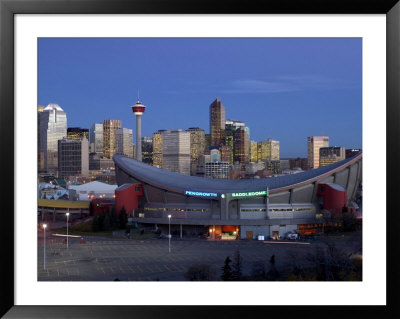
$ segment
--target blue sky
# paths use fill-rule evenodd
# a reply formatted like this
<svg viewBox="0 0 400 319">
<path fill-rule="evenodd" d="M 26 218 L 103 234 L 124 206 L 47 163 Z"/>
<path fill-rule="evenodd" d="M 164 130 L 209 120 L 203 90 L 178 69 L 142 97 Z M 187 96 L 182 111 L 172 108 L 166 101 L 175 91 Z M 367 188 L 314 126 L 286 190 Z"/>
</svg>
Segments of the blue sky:
<svg viewBox="0 0 400 319">
<path fill-rule="evenodd" d="M 260 141 L 270 137 L 279 140 L 281 145 L 281 157 L 307 156 L 307 135 L 326 135 L 330 137 L 330 145 L 351 148 L 362 148 L 362 40 L 358 38 L 149 38 L 92 39 L 86 38 L 75 39 L 71 38 L 61 39 L 44 38 L 39 40 L 38 75 L 38 104 L 58 103 L 67 114 L 68 128 L 77 126 L 88 128 L 94 123 L 100 123 L 105 119 L 121 119 L 123 127 L 135 129 L 135 119 L 130 107 L 136 103 L 138 88 L 140 92 L 140 100 L 148 107 L 142 118 L 142 136 L 150 136 L 159 129 L 186 129 L 190 127 L 202 127 L 209 133 L 209 104 L 219 96 L 226 108 L 226 118 L 244 121 L 250 128 L 250 140 Z"/>
</svg>

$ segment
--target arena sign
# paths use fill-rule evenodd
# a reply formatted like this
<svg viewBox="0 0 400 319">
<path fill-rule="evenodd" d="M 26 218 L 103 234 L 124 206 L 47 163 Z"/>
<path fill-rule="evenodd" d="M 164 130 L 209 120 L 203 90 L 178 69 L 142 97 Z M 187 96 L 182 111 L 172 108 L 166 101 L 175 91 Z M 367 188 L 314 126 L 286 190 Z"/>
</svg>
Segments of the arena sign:
<svg viewBox="0 0 400 319">
<path fill-rule="evenodd" d="M 232 193 L 232 197 L 247 197 L 264 196 L 268 196 L 268 191 L 266 190 L 264 190 L 262 191 L 248 192 Z"/>
<path fill-rule="evenodd" d="M 216 193 L 203 192 L 191 191 L 185 191 L 185 195 L 193 196 L 208 197 L 216 197 L 219 195 Z"/>
</svg>

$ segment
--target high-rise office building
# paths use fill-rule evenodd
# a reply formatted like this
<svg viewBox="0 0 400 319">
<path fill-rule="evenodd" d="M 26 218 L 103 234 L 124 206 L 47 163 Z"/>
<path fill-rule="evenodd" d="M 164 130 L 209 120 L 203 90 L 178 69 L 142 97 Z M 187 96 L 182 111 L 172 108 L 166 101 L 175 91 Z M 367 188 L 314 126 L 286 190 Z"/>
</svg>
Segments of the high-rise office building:
<svg viewBox="0 0 400 319">
<path fill-rule="evenodd" d="M 267 139 L 269 140 L 257 142 L 257 161 L 261 161 L 264 162 L 267 160 L 279 160 L 280 158 L 280 142 L 276 140 L 271 139 Z"/>
<path fill-rule="evenodd" d="M 190 132 L 183 132 L 180 130 L 167 130 L 162 132 L 162 168 L 170 171 L 177 172 L 183 174 L 190 175 Z"/>
<path fill-rule="evenodd" d="M 346 149 L 343 147 L 321 147 L 319 150 L 319 167 L 321 167 L 329 165 L 340 161 L 345 159 L 346 157 Z"/>
<path fill-rule="evenodd" d="M 242 121 L 232 120 L 229 119 L 225 121 L 225 145 L 230 147 L 230 159 L 228 162 L 233 165 L 234 159 L 234 134 L 236 130 L 240 127 L 245 127 L 245 123 L 241 122 Z"/>
<path fill-rule="evenodd" d="M 76 127 L 70 127 L 72 128 L 67 128 L 67 137 L 68 139 L 81 140 L 84 138 L 87 138 L 85 139 L 89 140 L 89 130 L 84 128 Z"/>
<path fill-rule="evenodd" d="M 58 140 L 62 139 L 67 136 L 67 116 L 63 109 L 58 104 L 48 104 L 39 115 L 39 130 L 40 132 L 39 149 L 43 154 L 43 166 L 39 169 L 44 172 L 57 174 L 58 165 Z"/>
<path fill-rule="evenodd" d="M 244 127 L 239 127 L 234 133 L 234 162 L 238 162 L 241 164 L 245 164 L 249 162 L 249 137 L 248 130 Z"/>
<path fill-rule="evenodd" d="M 325 136 L 310 136 L 312 137 L 308 137 L 308 143 L 307 141 L 308 151 L 308 165 L 309 169 L 315 169 L 319 167 L 319 151 L 321 147 L 329 147 L 329 137 Z"/>
<path fill-rule="evenodd" d="M 113 156 L 116 152 L 116 130 L 121 128 L 121 121 L 119 120 L 114 120 L 110 119 L 108 120 L 104 120 L 103 123 L 103 155 L 105 158 L 112 159 Z"/>
<path fill-rule="evenodd" d="M 212 102 L 210 106 L 210 136 L 211 134 L 210 142 L 210 146 L 218 146 L 225 144 L 225 108 L 220 99 L 218 98 Z"/>
<path fill-rule="evenodd" d="M 258 161 L 257 156 L 258 158 L 257 153 L 257 142 L 255 141 L 250 141 L 250 162 L 253 163 L 257 162 Z"/>
<path fill-rule="evenodd" d="M 65 138 L 58 140 L 58 176 L 61 178 L 65 178 L 79 175 L 84 176 L 88 176 L 89 165 L 88 141 L 85 136 L 81 140 Z"/>
<path fill-rule="evenodd" d="M 132 142 L 133 132 L 132 134 L 132 129 L 124 128 L 120 128 L 115 131 L 116 141 L 116 151 L 115 149 L 116 154 L 120 154 L 133 158 Z"/>
<path fill-rule="evenodd" d="M 205 147 L 205 130 L 197 127 L 191 127 L 193 128 L 189 128 L 185 131 L 190 133 L 190 144 L 191 166 L 191 175 L 196 175 L 197 161 L 199 155 L 204 153 Z"/>
<path fill-rule="evenodd" d="M 157 131 L 159 132 L 154 132 L 153 135 L 153 164 L 151 165 L 161 168 L 162 166 L 162 130 Z"/>
<path fill-rule="evenodd" d="M 43 170 L 44 166 L 44 152 L 40 150 L 40 113 L 42 113 L 45 108 L 46 107 L 42 105 L 38 105 L 37 110 L 37 135 L 37 145 L 38 163 L 38 171 L 40 172 Z"/>
<path fill-rule="evenodd" d="M 90 131 L 90 145 L 94 145 L 92 151 L 99 155 L 101 157 L 103 157 L 103 124 L 99 123 L 94 123 L 91 128 Z"/>
<path fill-rule="evenodd" d="M 221 156 L 221 162 L 225 162 L 230 163 L 231 159 L 232 150 L 230 146 L 226 145 L 223 145 L 219 147 L 219 149 Z"/>
<path fill-rule="evenodd" d="M 148 164 L 151 165 L 153 164 L 153 138 L 148 136 L 144 136 L 143 138 L 142 136 L 142 160 L 143 162 Z"/>
<path fill-rule="evenodd" d="M 205 134 L 205 147 L 204 151 L 208 151 L 210 146 L 211 146 L 211 134 Z"/>
</svg>

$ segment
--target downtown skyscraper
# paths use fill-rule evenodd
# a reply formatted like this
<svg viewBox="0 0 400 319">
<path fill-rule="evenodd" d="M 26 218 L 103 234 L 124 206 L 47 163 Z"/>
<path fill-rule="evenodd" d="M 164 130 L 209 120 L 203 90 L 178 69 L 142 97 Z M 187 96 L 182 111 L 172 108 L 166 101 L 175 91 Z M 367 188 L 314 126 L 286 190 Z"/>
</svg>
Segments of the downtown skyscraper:
<svg viewBox="0 0 400 319">
<path fill-rule="evenodd" d="M 39 134 L 40 138 L 39 143 L 39 150 L 43 155 L 43 160 L 39 169 L 43 172 L 56 174 L 58 169 L 58 140 L 60 140 L 67 136 L 67 116 L 63 109 L 58 104 L 48 104 L 39 114 Z"/>
<path fill-rule="evenodd" d="M 103 123 L 103 155 L 105 158 L 112 159 L 113 156 L 116 152 L 116 130 L 121 128 L 121 121 L 119 120 L 114 120 L 110 119 L 108 120 L 104 120 Z"/>
<path fill-rule="evenodd" d="M 94 123 L 91 128 L 90 131 L 90 144 L 92 149 L 92 153 L 93 151 L 101 157 L 103 157 L 103 124 L 99 123 Z"/>
<path fill-rule="evenodd" d="M 210 142 L 210 146 L 216 146 L 225 145 L 225 108 L 220 99 L 218 98 L 212 102 L 210 106 L 210 136 L 211 134 Z"/>
<path fill-rule="evenodd" d="M 320 155 L 320 148 L 323 147 L 329 147 L 329 137 L 325 136 L 310 136 L 312 137 L 308 137 L 307 145 L 308 149 L 308 165 L 309 169 L 314 169 L 319 167 L 320 161 L 319 163 Z"/>
</svg>

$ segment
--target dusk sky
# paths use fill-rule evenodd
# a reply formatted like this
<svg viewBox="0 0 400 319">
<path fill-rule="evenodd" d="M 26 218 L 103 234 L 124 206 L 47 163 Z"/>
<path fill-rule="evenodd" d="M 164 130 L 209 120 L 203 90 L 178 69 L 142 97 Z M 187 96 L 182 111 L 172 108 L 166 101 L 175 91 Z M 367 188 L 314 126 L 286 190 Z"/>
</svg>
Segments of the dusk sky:
<svg viewBox="0 0 400 319">
<path fill-rule="evenodd" d="M 130 107 L 136 103 L 139 89 L 141 102 L 147 106 L 146 111 L 142 118 L 142 136 L 150 136 L 159 129 L 186 129 L 190 127 L 201 127 L 209 134 L 209 105 L 219 96 L 226 109 L 226 118 L 243 121 L 250 129 L 250 140 L 261 141 L 270 137 L 280 141 L 281 157 L 307 157 L 307 136 L 325 135 L 330 137 L 330 146 L 343 146 L 347 148 L 362 148 L 362 38 L 152 38 L 88 39 L 49 39 L 39 39 L 38 78 L 39 82 L 38 105 L 59 104 L 67 114 L 68 127 L 90 128 L 93 123 L 101 123 L 105 119 L 120 119 L 123 127 L 133 129 L 135 141 L 135 118 Z"/>
</svg>

